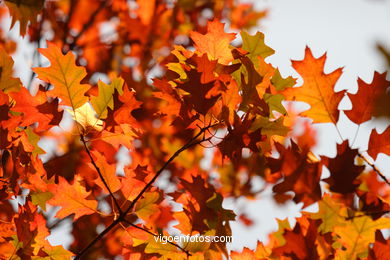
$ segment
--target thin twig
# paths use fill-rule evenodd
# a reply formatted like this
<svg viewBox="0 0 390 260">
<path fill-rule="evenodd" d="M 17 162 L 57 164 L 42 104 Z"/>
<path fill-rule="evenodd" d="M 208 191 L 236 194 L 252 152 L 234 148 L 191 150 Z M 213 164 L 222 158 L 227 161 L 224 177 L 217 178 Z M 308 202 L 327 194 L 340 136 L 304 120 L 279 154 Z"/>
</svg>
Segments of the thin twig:
<svg viewBox="0 0 390 260">
<path fill-rule="evenodd" d="M 102 174 L 100 169 L 96 164 L 86 143 L 84 136 L 81 134 L 80 133 L 80 138 L 82 142 L 89 157 L 92 164 L 98 173 L 99 176 L 104 185 L 105 186 L 114 202 L 115 205 L 119 213 L 122 214 L 122 211 L 120 206 L 118 202 L 112 192 Z"/>
<path fill-rule="evenodd" d="M 137 196 L 131 203 L 128 208 L 124 211 L 124 215 L 131 211 L 137 202 L 142 196 L 152 185 L 169 164 L 182 152 L 192 146 L 200 143 L 206 140 L 203 139 L 197 142 L 193 142 L 199 137 L 208 129 L 215 126 L 216 125 L 220 123 L 216 124 L 210 125 L 201 129 L 202 130 L 189 141 L 172 155 L 156 173 L 154 176 L 146 185 Z"/>
<path fill-rule="evenodd" d="M 140 226 L 136 225 L 132 223 L 126 219 L 125 219 L 122 221 L 133 227 L 144 231 L 145 232 L 155 237 L 158 237 L 159 235 L 152 232 L 147 229 Z M 190 252 L 181 246 L 173 242 L 168 241 L 166 242 L 174 246 L 184 252 L 187 256 L 191 256 Z"/>
<path fill-rule="evenodd" d="M 118 224 L 122 221 L 123 221 L 120 216 L 119 218 L 115 220 L 105 229 L 94 238 L 88 245 L 77 254 L 74 260 L 78 260 L 92 247 L 99 241 L 109 232 Z"/>
<path fill-rule="evenodd" d="M 381 171 L 372 163 L 364 156 L 360 153 L 357 155 L 364 160 L 368 165 L 372 167 L 372 168 L 381 178 L 381 179 L 389 185 L 390 185 L 390 182 L 389 181 L 383 173 L 381 173 Z"/>
<path fill-rule="evenodd" d="M 75 260 L 81 259 L 81 257 L 101 239 L 109 232 L 118 224 L 125 221 L 126 216 L 134 207 L 136 203 L 143 195 L 153 184 L 159 176 L 168 166 L 180 153 L 184 151 L 190 147 L 205 141 L 204 139 L 197 141 L 196 142 L 197 138 L 201 136 L 206 130 L 215 126 L 223 122 L 219 122 L 208 126 L 201 129 L 201 131 L 192 138 L 184 145 L 173 154 L 163 165 L 156 173 L 154 176 L 139 193 L 126 210 L 122 212 L 116 220 L 115 220 L 94 239 L 83 249 L 76 256 Z"/>
</svg>

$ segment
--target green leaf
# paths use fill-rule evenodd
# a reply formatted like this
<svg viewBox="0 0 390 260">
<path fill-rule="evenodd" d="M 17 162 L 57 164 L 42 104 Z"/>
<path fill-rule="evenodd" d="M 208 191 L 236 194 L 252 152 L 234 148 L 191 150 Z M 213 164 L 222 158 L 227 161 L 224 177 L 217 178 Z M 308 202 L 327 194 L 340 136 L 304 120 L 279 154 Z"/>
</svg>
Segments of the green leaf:
<svg viewBox="0 0 390 260">
<path fill-rule="evenodd" d="M 43 149 L 38 146 L 38 143 L 40 139 L 40 137 L 36 134 L 33 131 L 33 130 L 29 127 L 25 129 L 25 132 L 30 143 L 30 144 L 34 146 L 34 150 L 32 152 L 33 155 L 43 154 L 46 152 Z"/>
<path fill-rule="evenodd" d="M 273 95 L 268 93 L 265 93 L 263 97 L 263 98 L 268 105 L 270 109 L 270 113 L 272 116 L 272 111 L 276 111 L 286 116 L 287 112 L 285 109 L 285 108 L 281 102 L 284 100 L 284 96 L 280 94 Z"/>
<path fill-rule="evenodd" d="M 137 216 L 144 220 L 146 220 L 153 214 L 157 211 L 159 210 L 157 203 L 156 205 L 157 202 L 160 198 L 160 194 L 157 192 L 149 192 L 145 193 L 143 198 L 138 201 L 135 206 L 135 212 Z"/>
<path fill-rule="evenodd" d="M 124 80 L 121 78 L 114 78 L 111 83 L 112 84 L 108 85 L 103 82 L 99 80 L 98 83 L 99 94 L 97 97 L 95 96 L 91 98 L 91 103 L 93 107 L 96 112 L 99 119 L 103 119 L 107 117 L 107 108 L 113 109 L 114 107 L 113 95 L 116 89 L 121 96 L 123 93 L 123 88 Z"/>
<path fill-rule="evenodd" d="M 276 90 L 281 91 L 287 88 L 293 87 L 296 83 L 296 79 L 290 76 L 286 78 L 283 78 L 280 73 L 278 69 L 276 69 L 274 74 L 271 79 L 271 83 L 275 86 Z"/>
<path fill-rule="evenodd" d="M 31 194 L 32 204 L 40 206 L 45 212 L 46 210 L 46 202 L 51 199 L 54 195 L 50 192 L 36 192 Z"/>
<path fill-rule="evenodd" d="M 251 130 L 255 131 L 260 128 L 261 128 L 261 133 L 268 136 L 268 137 L 274 135 L 282 136 L 286 136 L 290 129 L 283 124 L 284 117 L 281 117 L 273 121 L 271 121 L 267 118 L 261 116 L 256 118 L 254 122 L 252 123 Z"/>
<path fill-rule="evenodd" d="M 260 56 L 263 58 L 265 58 L 275 53 L 275 51 L 264 43 L 264 34 L 258 31 L 255 35 L 251 35 L 244 31 L 241 32 L 242 42 L 243 40 L 242 49 L 243 49 L 249 52 L 248 57 L 252 60 L 255 65 L 259 62 L 257 62 L 257 57 Z"/>
</svg>

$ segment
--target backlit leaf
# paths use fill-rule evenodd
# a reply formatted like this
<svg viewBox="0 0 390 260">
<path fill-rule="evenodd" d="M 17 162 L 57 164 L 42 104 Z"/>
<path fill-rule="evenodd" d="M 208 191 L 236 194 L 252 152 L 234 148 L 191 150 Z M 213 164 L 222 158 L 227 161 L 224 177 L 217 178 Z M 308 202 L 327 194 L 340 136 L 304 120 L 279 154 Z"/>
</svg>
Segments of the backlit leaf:
<svg viewBox="0 0 390 260">
<path fill-rule="evenodd" d="M 53 43 L 47 42 L 48 47 L 45 49 L 39 49 L 40 53 L 46 57 L 50 61 L 51 65 L 50 67 L 38 67 L 33 69 L 40 79 L 48 82 L 54 86 L 54 88 L 48 92 L 48 95 L 54 97 L 58 97 L 62 100 L 60 104 L 74 108 L 72 109 L 77 109 L 83 105 L 89 100 L 84 94 L 90 89 L 90 85 L 86 84 L 81 84 L 80 81 L 83 80 L 86 75 L 85 68 L 75 65 L 75 57 L 73 53 L 69 52 L 64 56 L 59 48 Z"/>
</svg>

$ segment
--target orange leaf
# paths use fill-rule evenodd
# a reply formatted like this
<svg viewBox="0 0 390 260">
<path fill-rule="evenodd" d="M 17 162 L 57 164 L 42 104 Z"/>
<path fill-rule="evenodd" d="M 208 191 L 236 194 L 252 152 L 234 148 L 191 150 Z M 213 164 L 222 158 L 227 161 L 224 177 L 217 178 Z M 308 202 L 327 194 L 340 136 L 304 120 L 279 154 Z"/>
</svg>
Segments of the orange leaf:
<svg viewBox="0 0 390 260">
<path fill-rule="evenodd" d="M 233 61 L 233 57 L 231 52 L 229 48 L 230 42 L 235 39 L 235 33 L 224 33 L 224 24 L 217 20 L 215 20 L 207 23 L 207 33 L 203 35 L 197 32 L 191 32 L 190 35 L 191 39 L 195 42 L 195 46 L 198 51 L 203 54 L 206 53 L 211 60 L 218 60 L 219 63 L 224 64 L 228 64 Z"/>
<path fill-rule="evenodd" d="M 62 208 L 56 213 L 56 218 L 63 218 L 71 214 L 75 214 L 75 220 L 82 216 L 92 214 L 96 212 L 97 204 L 98 204 L 96 200 L 87 200 L 86 198 L 90 194 L 86 190 L 80 183 L 76 178 L 72 185 L 67 182 L 63 177 L 59 177 L 59 183 L 49 185 L 49 191 L 53 193 L 54 197 L 48 201 L 49 204 L 55 206 L 59 206 Z"/>
<path fill-rule="evenodd" d="M 93 154 L 96 158 L 95 162 L 98 166 L 101 172 L 103 177 L 111 191 L 111 192 L 115 192 L 119 190 L 121 187 L 121 183 L 116 175 L 116 168 L 115 164 L 109 164 L 104 156 L 98 152 L 93 152 Z M 95 180 L 96 184 L 100 186 L 104 191 L 108 193 L 108 192 L 105 186 L 100 178 L 96 179 L 98 180 Z"/>
<path fill-rule="evenodd" d="M 38 74 L 38 78 L 48 82 L 54 86 L 54 89 L 48 92 L 49 96 L 62 98 L 61 104 L 72 107 L 74 109 L 80 107 L 88 101 L 88 97 L 84 95 L 90 88 L 91 86 L 87 84 L 81 84 L 80 81 L 87 75 L 84 67 L 75 65 L 75 57 L 73 53 L 69 52 L 65 55 L 63 55 L 59 47 L 52 43 L 47 42 L 48 48 L 44 49 L 39 49 L 40 53 L 50 60 L 51 66 L 44 68 L 33 68 L 34 72 Z"/>
<path fill-rule="evenodd" d="M 374 128 L 371 133 L 368 146 L 368 150 L 367 151 L 370 156 L 375 160 L 376 160 L 378 154 L 380 153 L 384 153 L 388 155 L 390 155 L 390 142 L 389 144 L 390 136 L 390 127 L 388 127 L 382 134 L 378 134 L 378 133 Z"/>
<path fill-rule="evenodd" d="M 288 100 L 302 101 L 308 103 L 311 107 L 310 109 L 301 113 L 304 116 L 313 119 L 313 123 L 337 123 L 339 116 L 339 112 L 338 107 L 339 103 L 343 97 L 345 91 L 334 93 L 334 86 L 342 73 L 342 69 L 340 68 L 328 74 L 324 74 L 324 67 L 326 59 L 326 54 L 325 54 L 319 58 L 314 58 L 310 49 L 306 46 L 304 59 L 300 61 L 292 61 L 292 65 L 297 72 L 302 76 L 304 82 L 301 87 L 286 89 L 283 93 Z"/>
<path fill-rule="evenodd" d="M 346 111 L 345 113 L 351 121 L 357 124 L 361 124 L 371 119 L 373 112 L 375 108 L 375 103 L 381 96 L 385 95 L 387 89 L 390 85 L 390 81 L 386 81 L 386 72 L 380 74 L 377 72 L 375 72 L 374 77 L 372 83 L 368 84 L 359 78 L 358 79 L 358 84 L 359 88 L 357 93 L 353 95 L 348 93 L 348 95 L 352 102 L 353 106 L 352 110 Z"/>
</svg>

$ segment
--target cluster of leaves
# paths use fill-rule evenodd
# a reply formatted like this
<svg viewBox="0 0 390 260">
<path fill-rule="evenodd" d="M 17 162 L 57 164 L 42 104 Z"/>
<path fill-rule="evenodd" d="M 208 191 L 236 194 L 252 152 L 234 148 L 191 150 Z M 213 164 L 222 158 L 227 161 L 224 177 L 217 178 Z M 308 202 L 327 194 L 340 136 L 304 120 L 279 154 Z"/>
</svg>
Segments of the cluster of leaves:
<svg viewBox="0 0 390 260">
<path fill-rule="evenodd" d="M 264 43 L 264 36 L 261 32 L 251 35 L 244 31 L 240 33 L 242 44 L 231 45 L 237 34 L 225 32 L 222 19 L 228 20 L 232 29 L 244 29 L 252 26 L 266 13 L 253 11 L 250 4 L 235 4 L 231 1 L 100 1 L 96 0 L 40 1 L 4 1 L 12 17 L 12 26 L 19 21 L 21 35 L 28 34 L 30 42 L 48 47 L 37 49 L 51 64 L 42 66 L 39 54 L 29 89 L 36 87 L 34 96 L 12 75 L 13 61 L 9 55 L 15 50 L 15 42 L 0 34 L 0 144 L 2 163 L 0 171 L 0 257 L 6 259 L 70 259 L 73 255 L 78 259 L 114 258 L 119 255 L 127 259 L 221 259 L 225 256 L 234 259 L 331 259 L 387 259 L 389 245 L 380 230 L 390 227 L 390 220 L 384 216 L 389 210 L 389 181 L 365 156 L 346 141 L 337 146 L 337 157 L 315 156 L 311 151 L 315 143 L 315 135 L 308 122 L 305 126 L 305 133 L 297 136 L 292 130 L 298 118 L 285 108 L 283 101 L 303 101 L 311 106 L 299 116 L 311 118 L 312 124 L 330 123 L 336 126 L 340 116 L 339 103 L 346 95 L 345 91 L 335 92 L 334 87 L 342 72 L 340 68 L 329 74 L 324 73 L 326 56 L 315 58 L 308 47 L 303 60 L 291 63 L 303 80 L 303 85 L 297 86 L 294 77 L 283 78 L 279 70 L 264 60 L 275 52 Z M 245 249 L 241 252 L 228 252 L 225 242 L 211 243 L 161 244 L 153 238 L 159 235 L 193 235 L 232 236 L 230 222 L 240 219 L 249 226 L 251 221 L 244 215 L 237 218 L 235 212 L 222 206 L 224 198 L 254 198 L 262 191 L 255 184 L 258 177 L 274 189 L 274 199 L 279 203 L 290 201 L 308 206 L 318 203 L 318 213 L 303 212 L 293 228 L 287 221 L 279 221 L 279 230 L 271 235 L 267 246 L 259 242 L 255 250 Z M 387 110 L 374 104 L 385 95 L 390 83 L 384 74 L 375 72 L 372 84 L 358 79 L 359 91 L 354 95 L 348 94 L 353 106 L 346 114 L 351 121 L 360 125 Z M 71 218 L 73 242 L 69 250 L 49 243 L 47 238 L 56 225 Z M 390 127 L 381 134 L 372 130 L 367 152 L 374 160 L 380 152 L 390 155 Z M 54 144 L 55 150 L 46 157 L 38 141 Z M 130 163 L 122 167 L 120 158 L 124 154 L 130 158 Z M 107 35 L 101 32 L 108 27 L 113 31 Z M 3 17 L 8 11 L 4 7 L 0 13 Z M 330 176 L 324 179 L 325 168 Z M 53 213 L 58 222 L 52 223 Z M 155 181 L 164 176 L 164 181 Z"/>
</svg>

